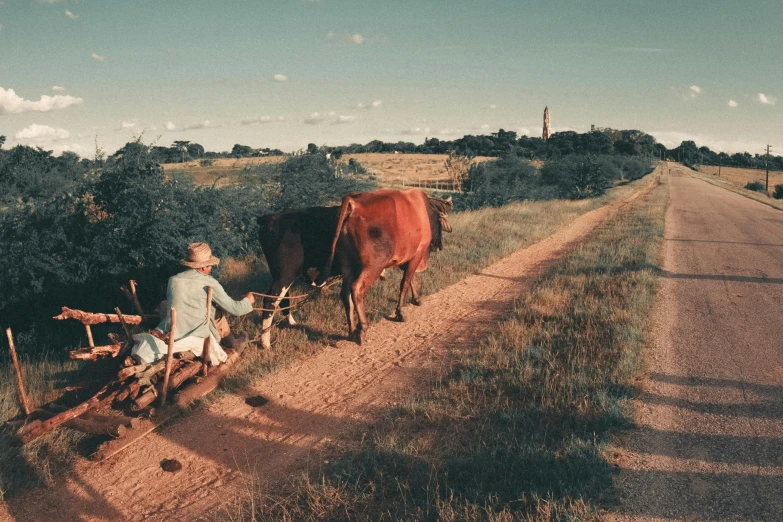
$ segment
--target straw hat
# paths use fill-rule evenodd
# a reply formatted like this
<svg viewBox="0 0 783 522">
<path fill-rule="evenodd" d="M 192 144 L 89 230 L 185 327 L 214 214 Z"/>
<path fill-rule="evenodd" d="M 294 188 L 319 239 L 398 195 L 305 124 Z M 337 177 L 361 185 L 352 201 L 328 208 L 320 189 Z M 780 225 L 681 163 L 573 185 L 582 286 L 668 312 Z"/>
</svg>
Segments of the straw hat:
<svg viewBox="0 0 783 522">
<path fill-rule="evenodd" d="M 220 261 L 217 257 L 213 256 L 210 248 L 208 244 L 201 242 L 190 243 L 188 247 L 186 258 L 179 262 L 183 265 L 192 268 L 201 268 L 213 265 L 218 265 Z"/>
</svg>

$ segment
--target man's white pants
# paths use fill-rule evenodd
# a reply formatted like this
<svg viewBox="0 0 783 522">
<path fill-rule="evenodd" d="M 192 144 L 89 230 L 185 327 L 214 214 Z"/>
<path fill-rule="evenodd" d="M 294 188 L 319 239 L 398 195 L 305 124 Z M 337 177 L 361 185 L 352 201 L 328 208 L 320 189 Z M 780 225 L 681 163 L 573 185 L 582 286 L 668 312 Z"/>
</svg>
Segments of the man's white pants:
<svg viewBox="0 0 783 522">
<path fill-rule="evenodd" d="M 151 364 L 165 357 L 168 352 L 168 345 L 153 335 L 145 333 L 133 334 L 133 338 L 136 343 L 133 347 L 131 353 L 139 362 L 146 364 Z M 196 357 L 201 356 L 203 352 L 204 338 L 200 337 L 190 336 L 181 339 L 175 342 L 173 348 L 174 353 L 189 351 L 193 352 Z M 227 360 L 227 355 L 214 336 L 210 334 L 210 343 L 209 347 L 210 361 L 214 367 Z"/>
</svg>

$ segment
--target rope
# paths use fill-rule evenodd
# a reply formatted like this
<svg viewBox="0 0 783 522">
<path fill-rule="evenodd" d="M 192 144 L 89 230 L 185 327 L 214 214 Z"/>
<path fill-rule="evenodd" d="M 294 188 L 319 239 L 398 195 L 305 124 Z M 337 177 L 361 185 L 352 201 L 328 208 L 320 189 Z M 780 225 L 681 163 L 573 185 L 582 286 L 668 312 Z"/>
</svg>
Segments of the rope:
<svg viewBox="0 0 783 522">
<path fill-rule="evenodd" d="M 270 312 L 274 313 L 280 311 L 288 310 L 296 307 L 304 303 L 308 299 L 313 297 L 318 291 L 322 291 L 329 288 L 339 282 L 339 278 L 335 277 L 329 284 L 316 288 L 309 293 L 286 297 L 276 296 L 269 295 L 255 292 L 251 292 L 252 294 L 275 299 L 277 300 L 290 299 L 304 299 L 283 308 L 277 306 L 273 309 L 269 309 L 261 307 L 254 307 L 253 310 L 255 311 Z"/>
</svg>

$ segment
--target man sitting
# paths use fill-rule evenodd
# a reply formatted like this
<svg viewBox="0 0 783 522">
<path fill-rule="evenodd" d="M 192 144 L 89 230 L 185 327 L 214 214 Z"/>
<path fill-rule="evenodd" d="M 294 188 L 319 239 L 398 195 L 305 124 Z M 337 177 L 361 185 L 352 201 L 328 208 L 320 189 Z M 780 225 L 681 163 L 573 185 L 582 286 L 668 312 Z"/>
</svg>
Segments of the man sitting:
<svg viewBox="0 0 783 522">
<path fill-rule="evenodd" d="M 220 260 L 212 254 L 210 247 L 206 243 L 198 242 L 189 244 L 187 257 L 179 262 L 190 269 L 171 277 L 168 282 L 166 311 L 159 325 L 145 334 L 137 334 L 133 336 L 136 343 L 132 350 L 132 356 L 140 362 L 149 364 L 163 358 L 168 352 L 167 342 L 171 324 L 171 307 L 175 308 L 177 312 L 175 335 L 174 352 L 191 351 L 197 356 L 201 356 L 206 338 L 210 339 L 209 349 L 210 363 L 214 366 L 226 361 L 227 355 L 219 343 L 220 336 L 215 319 L 216 306 L 211 306 L 210 319 L 206 319 L 207 295 L 207 288 L 212 286 L 212 301 L 228 313 L 235 316 L 240 316 L 251 312 L 254 301 L 252 293 L 248 293 L 243 299 L 236 301 L 229 297 L 219 282 L 209 275 L 213 266 L 219 264 Z"/>
</svg>

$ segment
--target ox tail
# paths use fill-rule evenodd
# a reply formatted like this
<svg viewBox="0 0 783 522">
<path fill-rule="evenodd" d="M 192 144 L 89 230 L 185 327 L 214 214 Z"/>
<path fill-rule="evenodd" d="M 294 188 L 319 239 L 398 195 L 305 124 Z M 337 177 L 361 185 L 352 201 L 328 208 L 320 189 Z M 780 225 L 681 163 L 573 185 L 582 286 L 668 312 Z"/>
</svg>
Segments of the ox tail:
<svg viewBox="0 0 783 522">
<path fill-rule="evenodd" d="M 353 209 L 354 203 L 353 199 L 350 195 L 346 195 L 343 199 L 331 248 L 329 259 L 323 271 L 314 282 L 315 286 L 322 287 L 330 276 L 334 259 L 337 245 L 345 221 L 350 215 Z"/>
</svg>

